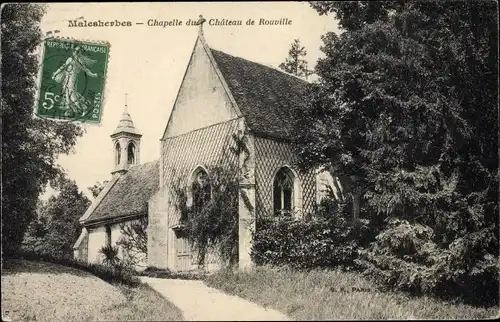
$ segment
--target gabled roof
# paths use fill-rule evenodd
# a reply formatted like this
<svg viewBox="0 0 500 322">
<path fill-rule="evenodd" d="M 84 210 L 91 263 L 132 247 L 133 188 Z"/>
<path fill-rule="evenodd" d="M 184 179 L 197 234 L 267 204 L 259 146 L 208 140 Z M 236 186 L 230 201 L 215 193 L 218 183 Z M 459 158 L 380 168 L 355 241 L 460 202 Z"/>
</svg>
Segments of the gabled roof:
<svg viewBox="0 0 500 322">
<path fill-rule="evenodd" d="M 210 49 L 213 57 L 226 82 L 234 98 L 250 129 L 256 134 L 288 140 L 294 138 L 294 108 L 302 108 L 305 104 L 305 92 L 308 87 L 309 83 L 299 78 L 270 67 L 241 58 L 233 56 L 217 50 Z"/>
<path fill-rule="evenodd" d="M 249 128 L 256 135 L 281 139 L 289 141 L 294 139 L 294 109 L 305 107 L 305 93 L 310 84 L 306 81 L 297 77 L 274 68 L 227 54 L 209 47 L 202 33 L 198 34 L 186 72 L 186 74 L 198 42 L 202 45 L 218 75 L 238 117 L 244 117 Z M 172 111 L 163 134 L 164 139 L 172 116 Z M 176 102 L 179 95 L 180 88 L 175 101 Z M 183 78 L 181 88 L 184 82 Z"/>
<path fill-rule="evenodd" d="M 158 161 L 155 161 L 130 167 L 126 173 L 120 175 L 116 181 L 92 212 L 89 217 L 83 220 L 84 225 L 94 222 L 141 215 L 147 215 L 148 211 L 148 201 L 158 189 L 159 183 L 159 166 Z"/>
</svg>

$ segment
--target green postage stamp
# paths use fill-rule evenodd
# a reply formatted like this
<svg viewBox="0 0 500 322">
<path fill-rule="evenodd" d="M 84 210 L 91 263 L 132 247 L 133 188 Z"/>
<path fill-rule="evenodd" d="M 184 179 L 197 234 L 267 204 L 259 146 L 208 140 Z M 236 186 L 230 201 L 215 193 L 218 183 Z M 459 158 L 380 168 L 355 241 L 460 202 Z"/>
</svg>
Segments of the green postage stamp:
<svg viewBox="0 0 500 322">
<path fill-rule="evenodd" d="M 109 43 L 87 42 L 68 39 L 61 39 L 55 38 L 45 40 L 43 46 L 43 53 L 38 102 L 36 109 L 36 115 L 40 117 L 67 120 L 75 120 L 92 123 L 100 123 L 102 114 L 104 90 L 109 54 Z"/>
</svg>

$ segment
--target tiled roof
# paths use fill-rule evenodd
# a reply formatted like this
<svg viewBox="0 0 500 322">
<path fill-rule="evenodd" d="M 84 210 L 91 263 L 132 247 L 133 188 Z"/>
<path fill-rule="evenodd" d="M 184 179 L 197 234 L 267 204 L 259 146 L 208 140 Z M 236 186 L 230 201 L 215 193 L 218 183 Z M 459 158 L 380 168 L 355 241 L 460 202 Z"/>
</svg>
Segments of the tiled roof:
<svg viewBox="0 0 500 322">
<path fill-rule="evenodd" d="M 158 161 L 147 163 L 130 167 L 126 173 L 120 176 L 116 182 L 89 217 L 85 221 L 85 223 L 96 221 L 113 219 L 121 217 L 140 215 L 147 215 L 148 211 L 148 201 L 158 189 L 159 183 L 159 168 Z"/>
<path fill-rule="evenodd" d="M 211 49 L 212 54 L 238 105 L 250 128 L 254 133 L 272 137 L 290 140 L 294 138 L 294 118 L 293 109 L 304 107 L 304 93 L 310 83 L 296 77 L 267 66 L 227 54 L 217 50 Z"/>
</svg>

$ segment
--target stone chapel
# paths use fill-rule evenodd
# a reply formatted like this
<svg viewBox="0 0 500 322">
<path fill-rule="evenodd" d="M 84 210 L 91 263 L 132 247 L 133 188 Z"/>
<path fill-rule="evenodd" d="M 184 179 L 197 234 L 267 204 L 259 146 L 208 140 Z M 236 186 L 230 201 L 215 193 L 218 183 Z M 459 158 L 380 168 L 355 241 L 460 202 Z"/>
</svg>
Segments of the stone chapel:
<svg viewBox="0 0 500 322">
<path fill-rule="evenodd" d="M 243 169 L 244 176 L 240 180 L 240 191 L 244 191 L 253 207 L 244 207 L 240 193 L 239 208 L 239 266 L 243 268 L 251 265 L 250 252 L 253 226 L 247 224 L 257 215 L 269 215 L 278 210 L 311 211 L 323 193 L 325 185 L 331 186 L 336 193 L 342 190 L 328 173 L 313 170 L 301 174 L 294 166 L 295 157 L 293 151 L 294 122 L 292 110 L 302 106 L 305 91 L 309 83 L 299 78 L 276 69 L 222 52 L 208 46 L 201 27 L 163 135 L 160 139 L 160 156 L 159 161 L 141 164 L 140 159 L 141 136 L 126 107 L 116 129 L 110 136 L 114 151 L 112 178 L 81 218 L 82 232 L 74 246 L 75 258 L 90 262 L 98 261 L 98 250 L 104 245 L 114 245 L 120 237 L 120 224 L 137 220 L 143 216 L 148 216 L 148 254 L 142 265 L 181 271 L 196 269 L 186 238 L 178 231 L 182 229 L 180 214 L 173 205 L 168 189 L 174 175 L 182 177 L 186 188 L 207 176 L 210 168 L 216 163 L 230 164 Z M 249 148 L 245 155 L 235 155 L 227 152 L 231 146 L 233 136 L 241 137 Z M 210 270 L 219 267 L 215 257 L 207 261 L 206 268 Z"/>
</svg>

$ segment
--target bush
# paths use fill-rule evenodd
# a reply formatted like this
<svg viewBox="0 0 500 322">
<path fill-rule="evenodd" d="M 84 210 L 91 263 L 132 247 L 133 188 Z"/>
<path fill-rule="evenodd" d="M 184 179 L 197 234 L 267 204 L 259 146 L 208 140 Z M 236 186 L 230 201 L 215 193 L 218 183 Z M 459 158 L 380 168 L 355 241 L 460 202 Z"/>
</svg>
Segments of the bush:
<svg viewBox="0 0 500 322">
<path fill-rule="evenodd" d="M 356 261 L 359 266 L 363 268 L 365 274 L 380 283 L 391 289 L 398 289 L 416 294 L 428 294 L 447 299 L 461 298 L 467 302 L 475 304 L 498 304 L 499 274 L 498 258 L 487 251 L 496 243 L 496 237 L 493 229 L 487 229 L 458 239 L 446 248 L 439 247 L 434 241 L 435 236 L 432 229 L 428 226 L 397 219 L 390 219 L 386 228 L 377 236 L 375 241 L 368 249 L 360 251 L 360 257 Z"/>
<path fill-rule="evenodd" d="M 110 245 L 106 245 L 101 247 L 98 252 L 100 256 L 100 260 L 101 264 L 105 266 L 112 267 L 117 265 L 121 262 L 118 256 L 119 251 L 118 247 Z"/>
<path fill-rule="evenodd" d="M 142 276 L 157 278 L 175 279 L 194 280 L 203 280 L 206 275 L 206 271 L 201 271 L 197 273 L 195 272 L 185 272 L 179 273 L 173 272 L 168 269 L 163 269 L 155 267 L 148 267 L 143 271 L 138 274 Z"/>
<path fill-rule="evenodd" d="M 122 284 L 135 287 L 140 284 L 140 281 L 136 275 L 137 273 L 129 267 L 119 264 L 112 266 L 105 266 L 98 264 L 87 263 L 80 261 L 72 260 L 74 259 L 61 258 L 48 254 L 38 254 L 33 252 L 23 251 L 19 251 L 11 257 L 21 259 L 36 261 L 44 261 L 78 269 L 88 272 L 98 277 L 107 282 L 117 284 Z"/>
<path fill-rule="evenodd" d="M 340 211 L 334 201 L 324 201 L 311 220 L 297 219 L 294 215 L 287 214 L 271 218 L 261 218 L 258 222 L 258 227 L 255 234 L 251 252 L 251 256 L 254 262 L 259 265 L 265 264 L 279 266 L 287 266 L 298 269 L 329 268 L 333 267 L 356 268 L 355 261 L 360 245 L 366 243 L 369 238 L 366 220 L 361 220 L 357 225 L 353 224 L 349 212 Z"/>
</svg>

